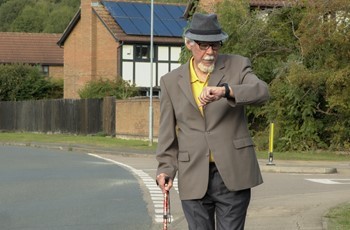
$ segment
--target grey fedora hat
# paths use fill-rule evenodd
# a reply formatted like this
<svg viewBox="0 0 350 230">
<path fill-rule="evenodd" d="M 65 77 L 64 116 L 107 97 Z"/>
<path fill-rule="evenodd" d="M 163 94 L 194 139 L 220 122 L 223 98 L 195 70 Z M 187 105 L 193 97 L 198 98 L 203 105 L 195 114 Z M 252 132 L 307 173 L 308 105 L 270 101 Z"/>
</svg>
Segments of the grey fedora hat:
<svg viewBox="0 0 350 230">
<path fill-rule="evenodd" d="M 190 27 L 185 31 L 184 36 L 192 40 L 213 42 L 225 40 L 229 36 L 224 32 L 223 32 L 219 23 L 217 19 L 217 15 L 215 14 L 205 14 L 195 13 L 192 18 L 192 20 L 190 24 Z"/>
</svg>

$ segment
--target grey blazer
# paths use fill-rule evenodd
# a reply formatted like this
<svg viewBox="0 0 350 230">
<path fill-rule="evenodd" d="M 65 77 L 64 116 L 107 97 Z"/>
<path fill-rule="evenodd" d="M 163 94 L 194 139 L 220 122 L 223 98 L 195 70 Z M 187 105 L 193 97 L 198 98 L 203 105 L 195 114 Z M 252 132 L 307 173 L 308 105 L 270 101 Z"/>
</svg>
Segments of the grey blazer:
<svg viewBox="0 0 350 230">
<path fill-rule="evenodd" d="M 222 83 L 227 83 L 233 90 L 235 98 L 230 100 L 223 98 L 209 104 L 204 108 L 204 117 L 202 116 L 194 99 L 190 83 L 189 68 L 189 62 L 161 77 L 161 86 L 160 109 L 161 113 L 156 157 L 159 163 L 157 174 L 164 173 L 174 178 L 178 172 L 178 181 L 180 200 L 201 199 L 205 194 L 207 189 L 209 172 L 209 151 L 212 151 L 217 167 L 227 188 L 233 191 L 254 187 L 263 182 L 253 143 L 248 130 L 244 105 L 257 105 L 267 101 L 269 97 L 267 84 L 256 76 L 252 71 L 250 60 L 238 55 L 219 55 L 217 60 L 215 69 L 211 75 L 208 84 L 210 86 L 216 86 Z"/>
</svg>

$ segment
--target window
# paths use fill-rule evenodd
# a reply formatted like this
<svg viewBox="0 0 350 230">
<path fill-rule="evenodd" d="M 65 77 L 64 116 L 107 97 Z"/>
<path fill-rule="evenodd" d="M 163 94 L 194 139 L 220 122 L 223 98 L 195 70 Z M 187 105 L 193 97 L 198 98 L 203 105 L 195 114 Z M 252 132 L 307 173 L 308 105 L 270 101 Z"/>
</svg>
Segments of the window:
<svg viewBox="0 0 350 230">
<path fill-rule="evenodd" d="M 45 76 L 48 76 L 49 74 L 49 66 L 43 65 L 42 67 L 42 71 Z"/>
<path fill-rule="evenodd" d="M 135 48 L 136 48 L 135 51 L 136 52 L 135 57 L 136 60 L 140 60 L 149 61 L 150 59 L 150 49 L 148 45 L 136 45 Z"/>
</svg>

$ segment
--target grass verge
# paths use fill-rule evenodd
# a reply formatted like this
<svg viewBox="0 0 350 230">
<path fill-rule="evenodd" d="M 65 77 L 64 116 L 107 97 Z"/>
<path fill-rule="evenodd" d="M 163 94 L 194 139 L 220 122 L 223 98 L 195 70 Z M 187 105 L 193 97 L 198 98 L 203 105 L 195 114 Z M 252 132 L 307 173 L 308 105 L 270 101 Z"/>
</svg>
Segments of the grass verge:
<svg viewBox="0 0 350 230">
<path fill-rule="evenodd" d="M 330 230 L 341 230 L 350 229 L 350 203 L 345 203 L 347 204 L 342 204 L 336 207 L 331 209 L 325 217 L 328 218 L 327 229 Z"/>
<path fill-rule="evenodd" d="M 149 147 L 149 141 L 135 140 L 128 140 L 115 138 L 106 136 L 80 135 L 56 134 L 29 133 L 0 133 L 0 142 L 5 143 L 23 143 L 27 144 L 36 143 L 58 144 L 73 145 L 84 145 L 100 147 L 109 148 L 119 148 L 123 149 L 127 148 L 145 150 L 156 150 L 156 143 Z"/>
</svg>

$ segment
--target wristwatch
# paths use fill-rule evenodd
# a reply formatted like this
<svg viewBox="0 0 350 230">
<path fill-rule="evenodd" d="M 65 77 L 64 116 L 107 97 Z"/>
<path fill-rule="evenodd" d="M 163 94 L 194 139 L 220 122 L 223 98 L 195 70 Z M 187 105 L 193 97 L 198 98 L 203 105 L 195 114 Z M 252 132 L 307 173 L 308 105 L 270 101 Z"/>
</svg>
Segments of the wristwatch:
<svg viewBox="0 0 350 230">
<path fill-rule="evenodd" d="M 227 83 L 223 83 L 218 86 L 223 87 L 225 87 L 225 93 L 223 97 L 226 98 L 230 98 L 230 89 Z"/>
</svg>

